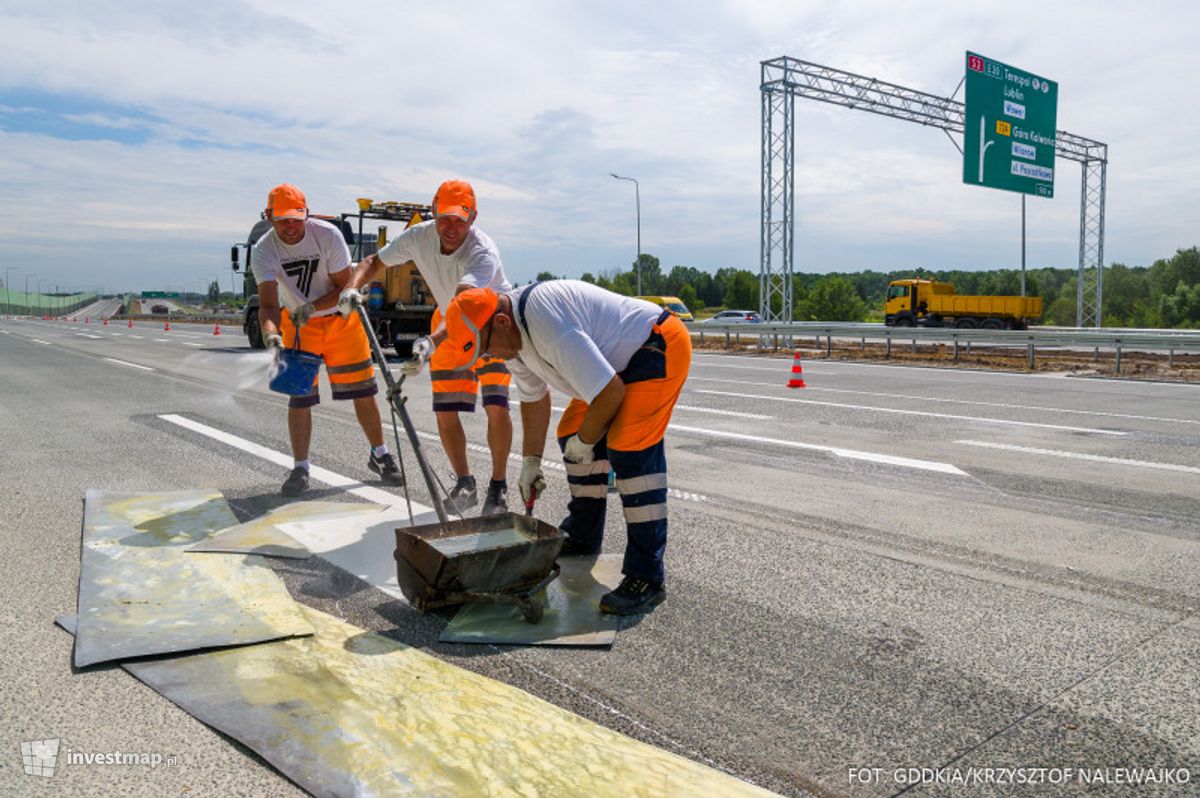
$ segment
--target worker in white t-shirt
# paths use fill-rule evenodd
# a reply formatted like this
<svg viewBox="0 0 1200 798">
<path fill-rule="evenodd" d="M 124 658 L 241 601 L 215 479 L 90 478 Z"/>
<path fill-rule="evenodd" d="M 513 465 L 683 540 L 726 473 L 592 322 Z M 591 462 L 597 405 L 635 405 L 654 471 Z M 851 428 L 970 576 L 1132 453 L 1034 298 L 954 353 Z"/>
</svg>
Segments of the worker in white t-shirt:
<svg viewBox="0 0 1200 798">
<path fill-rule="evenodd" d="M 565 463 L 571 496 L 567 518 L 559 525 L 566 534 L 563 555 L 599 553 L 602 543 L 609 469 L 614 470 L 628 530 L 621 585 L 600 600 L 604 612 L 626 615 L 646 611 L 665 599 L 663 556 L 667 537 L 667 477 L 663 437 L 690 366 L 691 346 L 688 330 L 676 316 L 646 301 L 621 296 L 585 282 L 554 279 L 498 294 L 488 288 L 460 292 L 446 311 L 447 350 L 456 354 L 458 367 L 467 367 L 477 358 L 489 357 L 506 359 L 521 403 L 523 464 L 519 486 L 529 510 L 544 486 L 541 462 L 551 413 L 550 386 L 572 397 L 555 430 Z"/>
<path fill-rule="evenodd" d="M 270 191 L 264 216 L 273 228 L 251 248 L 250 263 L 258 286 L 259 318 L 265 342 L 274 349 L 296 346 L 323 359 L 334 400 L 352 400 L 359 423 L 372 449 L 367 468 L 379 474 L 385 484 L 399 486 L 405 483 L 394 456 L 388 452 L 383 434 L 381 417 L 375 397 L 378 392 L 369 345 L 359 320 L 339 317 L 336 305 L 341 291 L 348 285 L 351 274 L 349 250 L 341 233 L 331 224 L 309 217 L 306 199 L 298 187 L 283 183 Z M 289 399 L 288 427 L 295 465 L 280 489 L 284 496 L 296 496 L 308 488 L 312 429 L 311 408 L 320 402 L 315 377 L 310 393 Z"/>
<path fill-rule="evenodd" d="M 363 259 L 355 271 L 351 286 L 355 289 L 370 282 L 385 267 L 413 261 L 438 305 L 431 323 L 431 334 L 414 342 L 412 360 L 405 364 L 406 374 L 415 375 L 429 362 L 433 396 L 433 407 L 443 447 L 457 478 L 449 497 L 451 505 L 460 513 L 477 503 L 477 488 L 467 457 L 466 437 L 459 413 L 474 412 L 477 392 L 482 391 L 482 404 L 488 419 L 488 443 L 492 460 L 492 472 L 481 515 L 507 512 L 507 463 L 512 440 L 512 425 L 508 399 L 510 375 L 502 359 L 482 359 L 469 368 L 456 368 L 443 343 L 445 339 L 444 311 L 457 293 L 474 288 L 509 289 L 498 251 L 491 239 L 473 224 L 477 215 L 475 192 L 469 183 L 453 179 L 440 185 L 432 203 L 435 218 L 406 229 L 376 254 Z M 349 296 L 341 307 L 346 314 L 351 306 Z M 361 302 L 361 295 L 355 293 L 354 301 Z"/>
</svg>

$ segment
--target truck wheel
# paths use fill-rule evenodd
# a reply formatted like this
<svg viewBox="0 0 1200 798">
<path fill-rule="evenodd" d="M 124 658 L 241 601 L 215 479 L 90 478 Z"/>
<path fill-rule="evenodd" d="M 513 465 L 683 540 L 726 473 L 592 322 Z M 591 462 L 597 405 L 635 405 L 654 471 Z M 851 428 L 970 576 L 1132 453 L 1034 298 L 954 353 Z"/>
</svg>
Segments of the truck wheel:
<svg viewBox="0 0 1200 798">
<path fill-rule="evenodd" d="M 967 318 L 960 318 L 955 321 L 954 327 L 958 329 L 974 329 L 979 326 L 974 318 L 965 317 Z"/>
<path fill-rule="evenodd" d="M 1004 323 L 1002 320 L 993 318 L 988 318 L 983 320 L 981 326 L 983 329 L 994 330 L 999 330 L 1004 329 Z"/>
<path fill-rule="evenodd" d="M 912 327 L 914 326 L 912 318 L 904 317 L 902 318 L 897 318 L 894 323 L 894 327 Z"/>
<path fill-rule="evenodd" d="M 252 311 L 247 315 L 246 324 L 246 330 L 249 343 L 252 349 L 260 350 L 265 348 L 265 341 L 264 341 L 257 311 Z"/>
</svg>

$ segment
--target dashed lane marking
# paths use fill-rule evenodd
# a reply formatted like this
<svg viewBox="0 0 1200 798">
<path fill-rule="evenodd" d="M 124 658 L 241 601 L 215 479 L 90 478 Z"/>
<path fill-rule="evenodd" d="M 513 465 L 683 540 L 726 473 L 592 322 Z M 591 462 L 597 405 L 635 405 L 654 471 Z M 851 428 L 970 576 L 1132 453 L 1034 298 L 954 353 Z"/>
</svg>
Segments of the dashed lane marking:
<svg viewBox="0 0 1200 798">
<path fill-rule="evenodd" d="M 959 420 L 971 422 L 1028 427 L 1085 433 L 1098 435 L 1125 436 L 1128 432 L 1003 419 L 957 415 L 927 411 L 857 405 L 853 404 L 751 394 L 697 389 L 695 393 L 756 399 L 767 401 L 823 406 L 876 412 Z"/>
<path fill-rule="evenodd" d="M 1114 457 L 1023 446 L 971 440 L 957 440 L 957 444 L 1007 451 L 1111 464 L 1170 471 L 1193 474 L 1200 474 L 1200 467 Z"/>
</svg>

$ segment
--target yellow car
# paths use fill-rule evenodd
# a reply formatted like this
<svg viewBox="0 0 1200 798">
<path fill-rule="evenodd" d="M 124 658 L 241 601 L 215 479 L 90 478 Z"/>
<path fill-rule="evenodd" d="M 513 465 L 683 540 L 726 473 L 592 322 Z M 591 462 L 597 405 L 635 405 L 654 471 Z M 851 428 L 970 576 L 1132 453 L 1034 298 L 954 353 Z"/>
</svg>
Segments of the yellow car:
<svg viewBox="0 0 1200 798">
<path fill-rule="evenodd" d="M 694 321 L 694 317 L 688 308 L 679 298 L 671 296 L 640 296 L 634 298 L 645 300 L 664 308 L 680 319 L 685 322 L 690 322 Z"/>
</svg>

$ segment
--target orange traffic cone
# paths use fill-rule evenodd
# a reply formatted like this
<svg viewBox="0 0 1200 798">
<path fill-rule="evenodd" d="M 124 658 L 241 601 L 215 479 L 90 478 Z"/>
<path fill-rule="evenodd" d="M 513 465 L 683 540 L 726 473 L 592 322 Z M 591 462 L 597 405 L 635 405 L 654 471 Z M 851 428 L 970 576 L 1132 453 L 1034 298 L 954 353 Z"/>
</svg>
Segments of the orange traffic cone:
<svg viewBox="0 0 1200 798">
<path fill-rule="evenodd" d="M 802 368 L 800 352 L 797 349 L 794 354 L 794 359 L 792 369 L 792 375 L 786 386 L 790 388 L 802 388 L 806 387 L 805 383 L 802 376 Z"/>
<path fill-rule="evenodd" d="M 213 335 L 216 336 L 220 335 L 219 322 L 215 323 L 214 322 L 214 326 Z"/>
<path fill-rule="evenodd" d="M 166 331 L 170 331 L 170 323 L 171 322 L 167 321 L 164 326 L 164 332 Z"/>
</svg>

